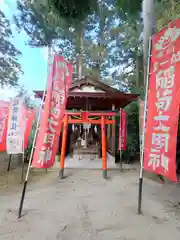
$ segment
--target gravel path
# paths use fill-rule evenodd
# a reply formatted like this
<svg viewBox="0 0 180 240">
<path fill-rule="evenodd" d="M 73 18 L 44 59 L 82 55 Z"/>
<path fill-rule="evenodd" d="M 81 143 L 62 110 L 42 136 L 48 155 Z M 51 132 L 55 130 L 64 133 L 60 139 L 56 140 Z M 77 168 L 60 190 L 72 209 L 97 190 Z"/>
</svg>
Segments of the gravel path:
<svg viewBox="0 0 180 240">
<path fill-rule="evenodd" d="M 58 173 L 55 171 L 45 175 L 41 174 L 41 180 L 29 184 L 25 200 L 22 220 L 17 220 L 17 210 L 19 203 L 20 187 L 16 187 L 16 191 L 5 192 L 0 190 L 1 195 L 0 200 L 0 240 L 84 240 L 111 240 L 115 239 L 124 240 L 179 240 L 180 236 L 180 219 L 176 216 L 175 211 L 169 204 L 165 204 L 164 200 L 171 200 L 175 201 L 180 199 L 180 188 L 176 185 L 163 185 L 147 179 L 144 180 L 143 215 L 137 216 L 137 196 L 138 174 L 135 170 L 121 174 L 117 171 L 109 171 L 110 180 L 103 180 L 101 171 L 93 170 L 65 170 L 66 178 L 59 181 L 57 177 Z"/>
</svg>

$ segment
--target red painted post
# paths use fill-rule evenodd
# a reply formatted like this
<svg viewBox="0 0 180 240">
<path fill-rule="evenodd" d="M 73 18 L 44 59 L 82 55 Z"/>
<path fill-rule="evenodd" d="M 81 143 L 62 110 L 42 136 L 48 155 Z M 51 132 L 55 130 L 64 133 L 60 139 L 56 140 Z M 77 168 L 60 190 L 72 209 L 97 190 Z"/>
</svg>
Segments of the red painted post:
<svg viewBox="0 0 180 240">
<path fill-rule="evenodd" d="M 103 177 L 105 179 L 107 179 L 107 159 L 106 144 L 106 139 L 105 124 L 105 118 L 103 115 L 101 118 L 101 127 L 102 143 L 102 161 Z"/>
<path fill-rule="evenodd" d="M 64 122 L 63 131 L 62 135 L 63 133 L 62 140 L 62 144 L 60 156 L 60 168 L 59 177 L 62 179 L 64 176 L 64 167 L 65 161 L 66 145 L 67 139 L 68 123 L 68 115 L 65 115 Z"/>
</svg>

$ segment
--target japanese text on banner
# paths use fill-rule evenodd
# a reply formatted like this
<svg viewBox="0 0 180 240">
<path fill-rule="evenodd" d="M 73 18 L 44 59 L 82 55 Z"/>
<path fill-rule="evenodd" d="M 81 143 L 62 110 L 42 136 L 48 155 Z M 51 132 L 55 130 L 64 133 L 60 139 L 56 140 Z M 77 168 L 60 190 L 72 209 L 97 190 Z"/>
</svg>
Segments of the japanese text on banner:
<svg viewBox="0 0 180 240">
<path fill-rule="evenodd" d="M 147 120 L 145 141 L 145 145 L 144 168 L 165 176 L 175 181 L 177 180 L 176 175 L 176 152 L 177 130 L 179 110 L 180 89 L 180 85 L 178 77 L 180 74 L 179 68 L 180 68 L 179 56 L 180 44 L 180 20 L 171 23 L 168 28 L 163 29 L 162 31 L 154 36 L 152 40 L 152 50 L 151 67 L 149 83 L 148 106 Z"/>
<path fill-rule="evenodd" d="M 119 149 L 120 151 L 125 150 L 126 150 L 127 133 L 126 124 L 127 126 L 127 116 L 125 111 L 121 109 L 120 110 L 120 117 L 119 132 Z"/>
<path fill-rule="evenodd" d="M 24 149 L 23 145 L 24 139 L 24 135 L 26 120 L 26 110 L 23 104 L 23 98 L 15 98 L 12 102 L 10 106 L 9 113 L 8 122 L 7 137 L 6 141 L 7 153 L 10 154 L 14 154 L 23 153 Z"/>
<path fill-rule="evenodd" d="M 68 64 L 64 59 L 64 58 L 59 56 L 55 56 L 54 59 L 51 75 L 49 79 L 47 96 L 46 97 L 44 109 L 42 117 L 43 121 L 40 125 L 40 129 L 37 140 L 36 147 L 32 164 L 35 167 L 40 168 L 44 168 L 51 167 L 54 163 L 57 148 L 58 138 L 60 133 L 60 129 L 63 119 L 64 113 L 66 106 L 69 85 L 71 84 L 67 81 L 71 81 L 72 73 L 72 65 Z"/>
</svg>

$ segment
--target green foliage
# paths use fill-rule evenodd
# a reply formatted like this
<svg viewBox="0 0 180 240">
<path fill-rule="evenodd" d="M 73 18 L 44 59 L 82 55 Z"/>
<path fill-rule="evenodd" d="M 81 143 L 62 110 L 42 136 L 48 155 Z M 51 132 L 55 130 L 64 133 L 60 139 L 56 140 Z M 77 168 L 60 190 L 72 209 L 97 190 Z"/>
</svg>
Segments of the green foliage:
<svg viewBox="0 0 180 240">
<path fill-rule="evenodd" d="M 30 0 L 24 0 L 18 3 L 18 12 L 15 17 L 15 21 L 18 28 L 26 31 L 30 38 L 29 43 L 30 45 L 35 47 L 46 46 L 52 43 L 53 39 L 56 39 L 57 52 L 62 55 L 67 59 L 72 61 L 78 68 L 80 64 L 82 64 L 83 74 L 87 74 L 99 77 L 99 73 L 103 79 L 109 75 L 112 68 L 116 67 L 116 69 L 129 67 L 134 68 L 135 64 L 134 52 L 140 51 L 138 48 L 138 35 L 140 31 L 140 27 L 135 24 L 131 27 L 130 21 L 121 23 L 118 29 L 118 18 L 115 7 L 114 0 L 110 0 L 98 1 L 98 9 L 89 15 L 83 21 L 77 20 L 72 21 L 71 17 L 65 19 L 56 11 L 53 8 L 49 0 L 49 5 L 44 5 L 38 4 L 39 0 L 32 4 Z M 123 82 L 123 78 L 117 80 Z M 127 47 L 131 44 L 131 48 Z M 118 81 L 115 80 L 114 83 Z"/>
<path fill-rule="evenodd" d="M 18 59 L 22 53 L 12 44 L 12 40 L 13 36 L 9 21 L 5 16 L 3 12 L 1 10 L 0 12 L 0 61 L 0 84 L 1 86 L 5 85 L 9 85 L 13 86 L 17 84 L 19 77 L 20 74 L 22 73 L 20 63 L 19 65 Z"/>
<path fill-rule="evenodd" d="M 113 67 L 114 63 L 110 60 L 112 60 L 113 52 L 116 46 L 111 44 L 116 41 L 115 40 L 115 36 L 111 37 L 111 33 L 112 29 L 116 26 L 117 16 L 115 10 L 114 1 L 110 0 L 106 0 L 102 1 L 99 1 L 98 10 L 97 12 L 88 17 L 88 20 L 87 29 L 85 29 L 85 40 L 86 45 L 89 44 L 85 49 L 86 56 L 89 62 L 89 66 L 92 70 L 92 72 L 101 73 L 101 77 L 103 78 L 109 75 L 109 69 Z"/>
<path fill-rule="evenodd" d="M 109 74 L 109 69 L 113 67 L 115 62 L 111 60 L 116 47 L 117 46 L 112 46 L 112 42 L 115 41 L 115 37 L 112 38 L 110 34 L 111 29 L 116 25 L 117 18 L 115 13 L 114 0 L 110 0 L 98 1 L 98 6 L 97 10 L 88 15 L 83 21 L 78 19 L 74 20 L 71 18 L 63 18 L 57 7 L 55 12 L 54 5 L 52 7 L 52 1 L 49 1 L 48 5 L 42 5 L 37 3 L 40 1 L 35 1 L 32 5 L 32 1 L 28 0 L 18 1 L 18 12 L 14 18 L 19 29 L 24 29 L 30 38 L 29 43 L 30 45 L 35 47 L 46 46 L 52 43 L 52 39 L 56 39 L 56 43 L 54 43 L 57 47 L 57 51 L 66 58 L 70 60 L 77 65 L 83 62 L 84 73 L 96 75 L 100 72 L 103 77 Z M 120 66 L 120 62 L 116 60 L 116 64 Z"/>
<path fill-rule="evenodd" d="M 18 13 L 14 14 L 14 19 L 17 26 L 20 30 L 23 29 L 27 33 L 30 38 L 29 45 L 37 47 L 50 45 L 54 39 L 61 39 L 70 38 L 72 34 L 72 28 L 77 28 L 81 23 L 81 22 L 85 21 L 87 17 L 90 12 L 94 11 L 96 4 L 96 0 L 90 0 L 82 2 L 78 0 L 47 0 L 43 5 L 41 0 L 31 1 L 33 0 L 23 0 L 17 2 L 18 9 Z"/>
<path fill-rule="evenodd" d="M 28 147 L 25 152 L 25 162 L 28 162 L 29 160 L 33 145 L 34 137 L 35 137 L 35 133 L 37 125 L 37 115 L 35 115 L 35 119 L 33 120 L 32 127 L 28 141 Z"/>
<path fill-rule="evenodd" d="M 48 2 L 59 15 L 67 20 L 71 19 L 76 20 L 83 21 L 88 15 L 89 14 L 93 13 L 91 12 L 97 9 L 97 0 L 88 0 L 84 1 L 80 0 L 49 0 Z"/>
<path fill-rule="evenodd" d="M 178 0 L 161 0 L 161 2 L 156 2 L 156 12 L 158 13 L 156 17 L 156 27 L 157 31 L 161 30 L 164 26 L 168 25 L 169 22 L 174 20 L 178 18 L 180 18 L 180 1 Z"/>
<path fill-rule="evenodd" d="M 141 10 L 142 0 L 116 0 L 117 9 L 119 10 L 120 14 L 120 15 L 122 18 L 127 20 L 129 17 L 134 18 L 136 18 L 139 13 Z"/>
<path fill-rule="evenodd" d="M 58 26 L 60 25 L 64 26 L 64 22 L 61 18 L 61 22 L 59 18 L 56 14 L 52 14 L 52 10 L 47 6 L 38 6 L 35 4 L 31 4 L 31 0 L 24 0 L 22 1 L 18 1 L 17 4 L 18 11 L 17 12 L 14 16 L 14 20 L 18 29 L 20 30 L 24 30 L 27 34 L 29 36 L 29 40 L 28 44 L 34 47 L 40 47 L 47 46 L 51 44 L 53 39 L 60 37 L 58 34 L 59 32 Z M 57 25 L 57 22 L 59 22 L 59 25 Z"/>
<path fill-rule="evenodd" d="M 127 89 L 134 92 L 139 93 L 139 87 L 144 84 L 143 77 L 142 60 L 137 69 L 137 62 L 141 55 L 142 57 L 142 43 L 140 39 L 140 36 L 143 30 L 143 26 L 140 17 L 140 13 L 142 1 L 123 1 L 118 0 L 120 1 L 116 1 L 120 19 L 118 26 L 111 31 L 111 37 L 115 36 L 116 40 L 116 47 L 112 56 L 113 65 L 116 65 L 117 61 L 120 65 L 121 71 L 114 72 L 114 77 L 115 83 L 121 87 L 126 85 Z"/>
<path fill-rule="evenodd" d="M 125 161 L 125 162 L 129 163 L 136 159 L 137 153 L 139 153 L 140 149 L 139 148 L 139 103 L 140 102 L 136 101 L 128 105 L 124 110 L 126 111 L 127 115 L 127 147 L 125 151 L 123 153 L 123 158 Z"/>
</svg>

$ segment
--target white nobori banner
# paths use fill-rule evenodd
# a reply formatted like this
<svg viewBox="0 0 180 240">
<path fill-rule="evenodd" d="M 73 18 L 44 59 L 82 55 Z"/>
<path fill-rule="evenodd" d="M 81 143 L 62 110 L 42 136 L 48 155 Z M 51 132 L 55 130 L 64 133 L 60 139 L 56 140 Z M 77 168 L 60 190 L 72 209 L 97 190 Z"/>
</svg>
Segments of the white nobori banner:
<svg viewBox="0 0 180 240">
<path fill-rule="evenodd" d="M 7 132 L 6 145 L 7 153 L 10 154 L 16 154 L 23 153 L 24 151 L 24 135 L 26 119 L 26 110 L 23 103 L 24 102 L 24 98 L 22 97 L 20 98 L 16 98 L 11 102 L 9 110 L 8 125 Z"/>
</svg>

